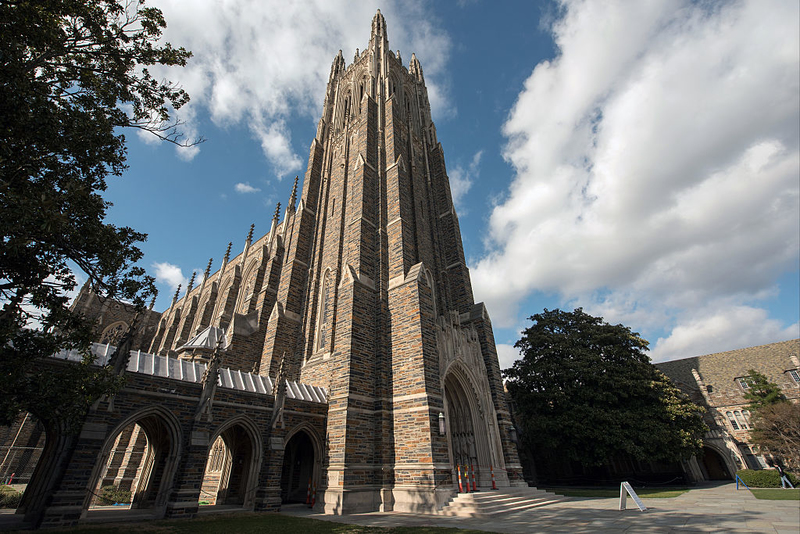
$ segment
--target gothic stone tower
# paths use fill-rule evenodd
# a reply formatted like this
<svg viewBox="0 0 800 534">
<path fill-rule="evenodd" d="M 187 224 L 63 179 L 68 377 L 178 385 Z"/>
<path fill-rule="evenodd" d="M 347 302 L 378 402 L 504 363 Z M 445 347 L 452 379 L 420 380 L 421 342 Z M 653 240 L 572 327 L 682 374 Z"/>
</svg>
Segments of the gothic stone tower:
<svg viewBox="0 0 800 534">
<path fill-rule="evenodd" d="M 384 17 L 378 11 L 373 20 L 368 48 L 347 67 L 340 51 L 333 61 L 322 114 L 310 152 L 299 205 L 284 221 L 281 229 L 283 254 L 277 293 L 268 319 L 259 372 L 325 387 L 329 393 L 326 452 L 320 484 L 326 513 L 346 513 L 371 510 L 432 510 L 453 493 L 453 465 L 474 464 L 482 487 L 489 487 L 491 466 L 500 486 L 524 485 L 516 449 L 510 438 L 511 423 L 505 400 L 491 324 L 483 303 L 475 305 L 441 147 L 437 139 L 420 62 L 412 53 L 408 69 L 390 49 Z M 445 432 L 440 432 L 440 417 L 445 420 Z"/>
</svg>

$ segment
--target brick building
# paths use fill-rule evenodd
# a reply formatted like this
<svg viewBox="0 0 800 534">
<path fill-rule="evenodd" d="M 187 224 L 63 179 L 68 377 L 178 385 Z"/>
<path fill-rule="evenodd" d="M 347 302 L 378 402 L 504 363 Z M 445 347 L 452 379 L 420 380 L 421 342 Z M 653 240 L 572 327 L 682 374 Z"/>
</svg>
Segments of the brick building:
<svg viewBox="0 0 800 534">
<path fill-rule="evenodd" d="M 230 258 L 230 244 L 216 273 L 210 268 L 160 315 L 150 311 L 138 321 L 129 381 L 150 393 L 131 390 L 117 400 L 105 399 L 93 410 L 79 439 L 98 439 L 97 457 L 82 453 L 87 465 L 73 466 L 76 480 L 91 470 L 93 476 L 64 489 L 61 510 L 72 507 L 69 517 L 56 510 L 46 524 L 66 524 L 84 515 L 91 497 L 75 489 L 80 483 L 96 491 L 104 481 L 130 486 L 140 502 L 158 502 L 165 516 L 192 515 L 205 497 L 256 509 L 275 509 L 281 502 L 305 496 L 307 479 L 317 486 L 317 507 L 331 514 L 378 510 L 433 511 L 455 494 L 454 465 L 474 465 L 478 486 L 491 487 L 492 471 L 499 487 L 524 486 L 503 389 L 491 323 L 484 304 L 474 302 L 441 144 L 437 138 L 420 61 L 412 54 L 407 67 L 389 45 L 385 20 L 379 10 L 373 19 L 368 47 L 347 66 L 340 50 L 333 62 L 321 116 L 298 199 L 297 179 L 283 214 L 278 204 L 267 233 L 254 241 L 252 226 L 240 254 Z M 206 379 L 198 390 L 199 374 L 214 362 L 211 348 L 187 348 L 187 341 L 216 327 L 225 330 L 224 388 L 268 396 L 258 409 Z M 123 309 L 98 300 L 86 290 L 76 302 L 76 310 L 98 317 L 98 337 L 113 342 L 132 322 Z M 277 422 L 284 414 L 277 388 L 286 381 L 294 394 L 293 427 Z M 132 414 L 120 422 L 110 416 L 121 405 Z M 165 438 L 160 455 L 141 451 Z M 158 463 L 177 454 L 187 458 L 170 467 Z M 157 414 L 136 399 L 159 403 Z M 234 406 L 254 415 L 236 419 Z M 234 469 L 243 463 L 250 466 L 249 476 Z M 232 423 L 217 424 L 220 409 Z M 194 394 L 195 413 L 185 403 Z M 148 383 L 173 379 L 180 385 Z M 181 438 L 190 447 L 174 450 Z M 147 486 L 157 476 L 158 490 Z M 214 395 L 227 398 L 221 406 Z M 320 421 L 320 401 L 326 406 Z M 322 399 L 311 391 L 325 391 Z"/>
<path fill-rule="evenodd" d="M 749 434 L 751 427 L 749 401 L 744 398 L 748 385 L 744 378 L 751 369 L 763 374 L 769 381 L 778 385 L 786 397 L 792 402 L 800 402 L 800 339 L 688 358 L 656 364 L 672 381 L 696 403 L 707 408 L 704 419 L 710 430 L 704 437 L 704 449 L 702 457 L 693 458 L 685 468 L 694 480 L 732 479 L 737 469 L 760 469 L 766 467 L 766 462 L 752 447 Z"/>
</svg>

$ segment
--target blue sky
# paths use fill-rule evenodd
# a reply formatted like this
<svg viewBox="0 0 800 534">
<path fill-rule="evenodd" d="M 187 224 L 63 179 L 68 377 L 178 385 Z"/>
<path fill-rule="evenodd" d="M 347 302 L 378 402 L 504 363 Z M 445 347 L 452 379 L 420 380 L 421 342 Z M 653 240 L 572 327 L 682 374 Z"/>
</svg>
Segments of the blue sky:
<svg viewBox="0 0 800 534">
<path fill-rule="evenodd" d="M 240 253 L 251 222 L 258 237 L 267 231 L 277 201 L 286 204 L 294 175 L 303 175 L 331 63 L 340 48 L 349 65 L 356 50 L 367 47 L 371 18 L 379 7 L 386 18 L 390 43 L 407 64 L 413 51 L 422 62 L 439 139 L 443 144 L 476 300 L 485 302 L 492 318 L 502 366 L 514 361 L 513 345 L 529 316 L 546 308 L 582 308 L 611 322 L 627 324 L 651 342 L 651 358 L 661 361 L 800 337 L 800 15 L 797 2 L 627 2 L 400 1 L 396 2 L 288 1 L 197 1 L 151 0 L 167 18 L 166 40 L 194 51 L 189 67 L 158 73 L 185 86 L 193 101 L 179 112 L 187 134 L 207 139 L 195 149 L 181 150 L 128 131 L 130 168 L 121 179 L 109 180 L 110 221 L 148 233 L 143 264 L 157 279 L 160 292 L 156 310 L 167 308 L 176 287 L 214 258 L 212 270 L 218 268 L 229 240 Z"/>
</svg>

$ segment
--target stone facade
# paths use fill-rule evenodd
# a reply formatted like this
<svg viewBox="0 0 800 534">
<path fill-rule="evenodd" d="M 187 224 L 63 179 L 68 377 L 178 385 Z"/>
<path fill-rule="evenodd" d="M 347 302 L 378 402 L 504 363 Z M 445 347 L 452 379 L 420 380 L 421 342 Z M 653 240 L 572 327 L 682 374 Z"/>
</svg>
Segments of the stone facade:
<svg viewBox="0 0 800 534">
<path fill-rule="evenodd" d="M 778 385 L 786 397 L 792 402 L 800 402 L 800 339 L 660 363 L 655 365 L 696 403 L 707 408 L 704 419 L 710 430 L 704 438 L 705 451 L 703 457 L 693 459 L 686 468 L 695 480 L 705 480 L 719 478 L 732 478 L 736 470 L 745 468 L 760 469 L 767 466 L 764 459 L 752 449 L 749 433 L 751 426 L 748 408 L 749 402 L 744 397 L 746 385 L 741 379 L 752 369 L 766 376 L 768 380 Z"/>
<path fill-rule="evenodd" d="M 389 46 L 385 20 L 379 11 L 373 19 L 368 47 L 347 67 L 340 51 L 334 59 L 320 119 L 298 200 L 297 179 L 282 217 L 279 204 L 267 233 L 254 241 L 252 226 L 240 254 L 230 258 L 230 244 L 217 271 L 210 268 L 162 313 L 147 312 L 133 346 L 152 362 L 149 378 L 131 374 L 124 394 L 95 405 L 79 441 L 89 435 L 96 441 L 79 444 L 81 463 L 64 465 L 51 503 L 24 503 L 23 510 L 43 510 L 44 524 L 67 524 L 85 516 L 89 498 L 77 485 L 99 487 L 100 481 L 131 487 L 137 500 L 167 516 L 191 516 L 198 512 L 198 500 L 239 504 L 251 509 L 272 509 L 305 495 L 307 483 L 316 487 L 316 508 L 335 514 L 378 510 L 435 511 L 456 493 L 455 466 L 470 464 L 481 487 L 491 487 L 492 471 L 499 487 L 524 486 L 499 368 L 491 322 L 483 304 L 474 302 L 442 150 L 432 119 L 422 68 L 413 53 L 407 68 Z M 280 409 L 279 395 L 254 403 L 245 398 L 249 394 L 183 384 L 159 384 L 158 358 L 191 366 L 220 365 L 209 350 L 183 347 L 192 337 L 210 327 L 225 329 L 224 367 L 254 383 L 254 376 L 315 386 L 327 392 L 324 404 L 298 404 L 289 411 Z M 76 302 L 76 310 L 98 317 L 98 337 L 108 337 L 130 323 L 113 304 L 98 301 L 87 289 Z M 231 498 L 236 475 L 230 457 L 253 463 L 246 494 Z M 235 425 L 206 424 L 200 410 L 216 421 L 241 421 Z M 141 434 L 146 434 L 150 454 L 143 450 Z M 311 454 L 314 462 L 300 461 Z"/>
<path fill-rule="evenodd" d="M 408 67 L 390 50 L 384 17 L 379 13 L 374 18 L 368 47 L 347 66 L 341 52 L 333 60 L 321 118 L 310 151 L 299 202 L 294 188 L 282 222 L 277 209 L 269 233 L 252 243 L 252 228 L 241 254 L 230 260 L 228 251 L 218 272 L 207 275 L 163 313 L 149 350 L 153 353 L 202 360 L 204 355 L 178 349 L 192 336 L 209 325 L 225 327 L 230 345 L 225 366 L 275 377 L 282 360 L 289 379 L 322 386 L 330 392 L 327 435 L 329 446 L 320 492 L 326 512 L 435 509 L 451 491 L 453 466 L 460 460 L 474 464 L 482 483 L 489 484 L 492 468 L 500 485 L 523 484 L 516 449 L 509 437 L 511 423 L 503 394 L 491 323 L 483 305 L 474 303 L 441 145 L 437 140 L 420 61 L 412 54 Z M 460 429 L 456 442 L 439 433 L 439 414 Z"/>
</svg>

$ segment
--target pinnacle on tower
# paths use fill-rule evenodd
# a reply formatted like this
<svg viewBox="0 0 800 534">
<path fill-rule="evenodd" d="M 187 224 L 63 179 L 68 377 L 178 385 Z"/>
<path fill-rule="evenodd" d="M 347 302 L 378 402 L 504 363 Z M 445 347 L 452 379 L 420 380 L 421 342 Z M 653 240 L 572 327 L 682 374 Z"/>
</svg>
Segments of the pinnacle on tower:
<svg viewBox="0 0 800 534">
<path fill-rule="evenodd" d="M 196 271 L 193 271 L 189 282 L 187 288 L 186 294 L 188 297 L 188 295 L 191 291 L 193 287 L 196 275 Z"/>
<path fill-rule="evenodd" d="M 331 70 L 329 78 L 329 82 L 336 78 L 340 74 L 344 72 L 346 67 L 342 52 L 342 50 L 339 50 L 337 56 L 335 57 L 331 67 Z"/>
<path fill-rule="evenodd" d="M 419 61 L 416 57 L 415 53 L 412 53 L 411 59 L 409 65 L 409 73 L 413 76 L 419 81 L 423 81 L 423 73 L 421 65 Z"/>
<path fill-rule="evenodd" d="M 280 214 L 281 203 L 279 202 L 278 201 L 273 217 L 273 221 L 277 222 L 279 220 Z"/>
<path fill-rule="evenodd" d="M 379 9 L 378 9 L 372 21 L 372 36 L 382 36 L 386 39 L 388 39 L 385 20 Z"/>
<path fill-rule="evenodd" d="M 209 278 L 210 274 L 210 271 L 213 260 L 213 258 L 210 258 L 206 268 L 204 272 L 204 281 Z"/>
<path fill-rule="evenodd" d="M 353 62 L 354 63 L 356 63 L 358 61 L 360 54 L 359 48 L 356 48 L 355 51 Z"/>
<path fill-rule="evenodd" d="M 232 246 L 232 242 L 229 242 L 223 259 L 224 263 L 227 263 L 229 260 L 230 253 Z"/>
<path fill-rule="evenodd" d="M 177 302 L 179 293 L 182 286 L 183 285 L 179 284 L 173 297 L 172 303 L 173 305 Z"/>
<path fill-rule="evenodd" d="M 296 208 L 297 189 L 299 177 L 295 176 L 289 203 L 287 207 L 287 211 L 295 212 Z"/>
<path fill-rule="evenodd" d="M 158 295 L 158 291 L 157 288 L 154 292 L 153 296 L 150 303 L 149 308 L 151 310 L 153 309 Z"/>
</svg>

